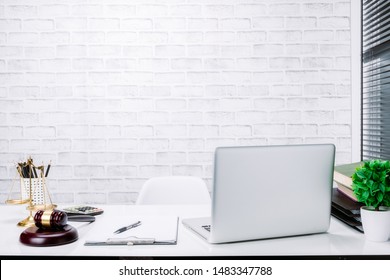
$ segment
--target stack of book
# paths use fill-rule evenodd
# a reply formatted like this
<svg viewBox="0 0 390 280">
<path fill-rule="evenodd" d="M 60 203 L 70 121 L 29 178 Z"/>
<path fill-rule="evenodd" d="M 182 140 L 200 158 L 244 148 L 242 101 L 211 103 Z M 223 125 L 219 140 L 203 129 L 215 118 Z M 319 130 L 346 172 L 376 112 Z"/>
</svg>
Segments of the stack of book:
<svg viewBox="0 0 390 280">
<path fill-rule="evenodd" d="M 334 180 L 337 187 L 333 189 L 332 200 L 332 207 L 331 212 L 333 216 L 342 221 L 348 225 L 361 232 L 363 232 L 360 216 L 360 207 L 364 205 L 356 200 L 357 199 L 353 192 L 352 187 L 352 176 L 356 170 L 356 168 L 361 166 L 363 162 L 357 162 L 355 163 L 347 164 L 335 166 L 334 171 Z"/>
</svg>

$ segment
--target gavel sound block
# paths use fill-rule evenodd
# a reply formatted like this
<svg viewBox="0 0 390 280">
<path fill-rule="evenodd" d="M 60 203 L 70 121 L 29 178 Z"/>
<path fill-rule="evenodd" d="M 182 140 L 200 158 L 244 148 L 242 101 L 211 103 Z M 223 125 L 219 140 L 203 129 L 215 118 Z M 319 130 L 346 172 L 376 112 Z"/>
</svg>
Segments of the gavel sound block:
<svg viewBox="0 0 390 280">
<path fill-rule="evenodd" d="M 53 246 L 62 245 L 74 242 L 78 239 L 78 233 L 76 229 L 70 225 L 67 224 L 68 218 L 66 213 L 58 210 L 53 210 L 45 211 L 39 210 L 34 217 L 35 225 L 24 230 L 20 236 L 20 242 L 26 245 L 33 246 Z M 71 221 L 88 222 L 93 222 L 96 217 L 88 216 L 75 216 L 71 217 Z"/>
</svg>

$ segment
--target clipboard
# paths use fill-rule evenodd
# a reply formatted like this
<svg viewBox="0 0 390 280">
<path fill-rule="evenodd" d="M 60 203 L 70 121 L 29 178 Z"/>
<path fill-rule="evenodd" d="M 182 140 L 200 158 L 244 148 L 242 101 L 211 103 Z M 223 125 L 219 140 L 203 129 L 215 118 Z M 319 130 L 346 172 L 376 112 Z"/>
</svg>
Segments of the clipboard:
<svg viewBox="0 0 390 280">
<path fill-rule="evenodd" d="M 175 216 L 150 216 L 140 217 L 130 217 L 125 220 L 115 220 L 108 224 L 102 225 L 90 232 L 91 237 L 88 237 L 84 244 L 86 246 L 99 246 L 124 245 L 128 246 L 137 245 L 176 245 L 177 243 L 179 217 Z M 136 223 L 137 221 L 141 222 L 139 226 L 130 229 L 115 235 L 114 232 L 123 227 Z"/>
</svg>

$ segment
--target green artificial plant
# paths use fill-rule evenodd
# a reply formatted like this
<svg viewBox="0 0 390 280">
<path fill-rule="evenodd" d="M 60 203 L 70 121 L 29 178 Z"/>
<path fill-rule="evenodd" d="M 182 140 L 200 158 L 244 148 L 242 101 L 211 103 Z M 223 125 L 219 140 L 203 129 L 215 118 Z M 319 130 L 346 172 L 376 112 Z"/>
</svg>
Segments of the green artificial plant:
<svg viewBox="0 0 390 280">
<path fill-rule="evenodd" d="M 376 160 L 365 161 L 361 167 L 357 167 L 355 172 L 352 176 L 352 187 L 353 191 L 359 202 L 361 202 L 368 206 L 374 207 L 378 212 L 380 206 L 390 206 L 390 161 L 384 160 L 374 159 Z"/>
</svg>

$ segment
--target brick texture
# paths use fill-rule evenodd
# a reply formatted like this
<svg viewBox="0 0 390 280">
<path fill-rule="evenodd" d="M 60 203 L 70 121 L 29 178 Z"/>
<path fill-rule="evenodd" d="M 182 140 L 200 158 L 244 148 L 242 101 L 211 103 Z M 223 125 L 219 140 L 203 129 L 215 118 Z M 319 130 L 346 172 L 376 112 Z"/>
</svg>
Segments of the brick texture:
<svg viewBox="0 0 390 280">
<path fill-rule="evenodd" d="M 136 1 L 116 0 L 82 1 L 48 0 L 30 1 L 26 0 L 10 1 L 2 0 L 0 4 L 0 196 L 6 198 L 9 183 L 15 175 L 14 163 L 31 155 L 37 163 L 52 161 L 52 171 L 49 177 L 50 189 L 56 203 L 133 203 L 143 182 L 150 177 L 164 175 L 194 175 L 204 178 L 211 188 L 213 152 L 216 146 L 314 143 L 331 142 L 337 145 L 336 162 L 347 162 L 351 156 L 350 28 L 350 0 L 259 1 L 245 0 L 215 1 Z"/>
</svg>

